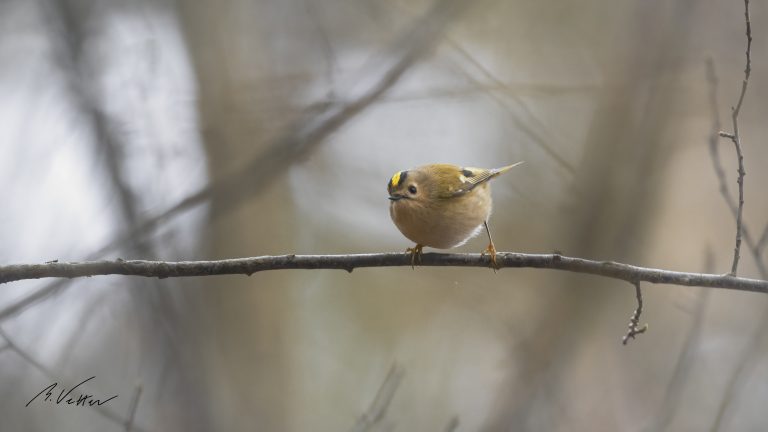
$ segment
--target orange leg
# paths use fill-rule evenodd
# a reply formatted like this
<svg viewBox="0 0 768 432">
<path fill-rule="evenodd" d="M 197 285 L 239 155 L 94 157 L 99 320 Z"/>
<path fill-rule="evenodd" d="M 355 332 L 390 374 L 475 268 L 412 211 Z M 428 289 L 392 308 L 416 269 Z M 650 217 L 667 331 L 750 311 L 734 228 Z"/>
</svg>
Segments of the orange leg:
<svg viewBox="0 0 768 432">
<path fill-rule="evenodd" d="M 417 244 L 412 248 L 408 248 L 406 249 L 406 253 L 410 253 L 411 255 L 411 262 L 412 268 L 415 268 L 415 264 L 421 262 L 421 260 L 423 245 L 419 244 Z"/>
<path fill-rule="evenodd" d="M 494 270 L 494 272 L 500 268 L 496 260 L 496 250 L 493 242 L 491 236 L 487 221 L 485 221 L 484 224 L 489 240 L 489 244 L 486 249 L 482 252 L 482 256 L 488 254 L 490 257 L 490 265 Z"/>
</svg>

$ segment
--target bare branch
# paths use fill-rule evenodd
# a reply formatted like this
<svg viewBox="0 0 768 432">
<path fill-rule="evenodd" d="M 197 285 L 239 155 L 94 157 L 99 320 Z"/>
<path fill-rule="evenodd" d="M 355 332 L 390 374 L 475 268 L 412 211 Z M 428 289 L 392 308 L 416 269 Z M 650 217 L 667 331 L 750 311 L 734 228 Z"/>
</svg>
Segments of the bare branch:
<svg viewBox="0 0 768 432">
<path fill-rule="evenodd" d="M 768 329 L 768 309 L 766 309 L 751 336 L 742 353 L 736 367 L 730 377 L 722 393 L 723 394 L 720 405 L 713 424 L 710 430 L 716 432 L 725 429 L 724 426 L 733 414 L 733 408 L 739 406 L 739 390 L 743 389 L 750 377 L 754 372 L 755 367 L 762 364 L 762 351 L 765 346 L 764 338 Z"/>
<path fill-rule="evenodd" d="M 380 422 L 385 415 L 391 401 L 404 376 L 404 370 L 396 364 L 393 364 L 373 400 L 367 412 L 362 415 L 355 424 L 352 429 L 353 432 L 366 432 L 372 429 L 373 426 Z"/>
<path fill-rule="evenodd" d="M 421 91 L 408 92 L 389 96 L 385 96 L 379 99 L 378 104 L 407 102 L 423 100 L 450 99 L 464 97 L 482 93 L 486 94 L 497 93 L 519 97 L 523 95 L 539 96 L 543 94 L 552 95 L 583 94 L 587 95 L 593 93 L 598 87 L 589 84 L 577 85 L 563 85 L 544 83 L 525 83 L 499 84 L 495 82 L 488 82 L 475 78 L 467 71 L 462 71 L 471 84 L 467 85 L 454 85 L 443 87 L 437 87 Z M 520 107 L 529 115 L 534 115 L 524 104 L 524 100 L 520 98 Z M 502 107 L 511 111 L 512 107 L 498 103 Z M 542 121 L 532 117 L 538 126 Z M 328 100 L 323 103 L 329 104 L 336 103 L 332 100 Z M 524 131 L 527 135 L 529 131 Z"/>
<path fill-rule="evenodd" d="M 692 370 L 697 358 L 702 338 L 706 309 L 711 291 L 707 290 L 698 290 L 697 299 L 693 312 L 693 318 L 687 335 L 680 351 L 672 374 L 668 381 L 664 397 L 659 405 L 659 410 L 655 415 L 649 416 L 653 423 L 644 430 L 663 432 L 667 430 L 678 412 L 680 404 L 684 400 L 683 395 L 685 388 L 689 382 Z M 714 252 L 711 247 L 707 246 L 705 250 L 703 272 L 714 272 L 715 262 Z"/>
<path fill-rule="evenodd" d="M 24 264 L 0 266 L 0 283 L 22 280 L 55 277 L 72 278 L 102 275 L 126 275 L 163 278 L 242 274 L 247 275 L 262 271 L 296 269 L 338 269 L 350 272 L 357 268 L 411 266 L 411 255 L 406 253 L 374 253 L 370 254 L 328 255 L 287 255 L 240 258 L 212 261 L 182 261 L 178 262 L 117 259 L 113 261 L 53 262 L 38 264 Z M 498 252 L 495 258 L 500 268 L 545 268 L 600 276 L 622 280 L 632 283 L 643 282 L 731 289 L 745 291 L 768 293 L 768 281 L 723 275 L 681 272 L 636 266 L 612 261 L 599 261 L 565 256 L 558 254 L 530 254 L 507 252 Z M 490 257 L 480 254 L 438 253 L 427 253 L 422 255 L 421 266 L 435 267 L 490 267 Z"/>
<path fill-rule="evenodd" d="M 446 432 L 455 432 L 458 428 L 460 424 L 458 415 L 451 418 L 451 419 L 444 430 Z"/>
<path fill-rule="evenodd" d="M 58 280 L 24 297 L 0 310 L 0 322 L 5 320 L 18 314 L 41 301 L 50 297 L 59 292 L 64 288 L 67 281 L 63 280 Z"/>
<path fill-rule="evenodd" d="M 454 38 L 447 34 L 444 39 L 448 46 L 460 55 L 496 87 L 488 87 L 466 70 L 461 70 L 467 79 L 473 83 L 473 88 L 483 91 L 503 109 L 509 113 L 511 120 L 519 130 L 525 134 L 551 158 L 572 177 L 575 173 L 575 167 L 558 153 L 537 130 L 545 130 L 546 128 L 543 123 L 528 107 L 522 97 L 507 84 L 497 77 Z M 527 119 L 522 119 L 506 101 L 495 92 L 502 89 L 517 105 L 526 115 Z M 391 6 L 397 6 L 394 2 Z M 404 7 L 401 9 L 410 9 Z"/>
<path fill-rule="evenodd" d="M 652 416 L 655 422 L 649 430 L 660 431 L 667 430 L 674 417 L 683 398 L 682 394 L 686 382 L 689 378 L 693 365 L 696 360 L 697 350 L 700 344 L 706 305 L 711 291 L 703 290 L 699 292 L 695 308 L 692 322 L 685 342 L 677 359 L 673 373 L 668 383 L 663 401 L 660 405 L 660 411 L 656 416 Z"/>
<path fill-rule="evenodd" d="M 721 126 L 719 116 L 717 93 L 718 81 L 714 64 L 710 58 L 706 61 L 707 69 L 707 80 L 709 84 L 710 94 L 710 103 L 713 119 L 712 123 L 713 129 L 709 139 L 709 145 L 710 155 L 715 173 L 718 180 L 719 188 L 721 194 L 733 216 L 737 219 L 738 208 L 734 199 L 728 188 L 725 172 L 722 163 L 719 152 L 718 137 Z M 756 244 L 746 223 L 742 223 L 741 233 L 746 244 L 755 261 L 762 278 L 768 279 L 768 269 L 762 261 L 759 242 Z"/>
<path fill-rule="evenodd" d="M 729 139 L 733 142 L 737 156 L 738 168 L 738 177 L 737 179 L 739 194 L 738 206 L 736 216 L 736 236 L 733 261 L 731 271 L 731 275 L 736 275 L 740 256 L 740 251 L 742 239 L 742 226 L 744 199 L 744 180 L 745 172 L 743 160 L 743 155 L 738 125 L 738 118 L 746 92 L 751 71 L 751 46 L 752 40 L 751 29 L 751 25 L 749 13 L 749 0 L 744 0 L 747 44 L 746 51 L 746 64 L 744 72 L 744 77 L 741 90 L 737 104 L 732 110 L 732 119 L 733 133 L 720 132 L 719 135 Z"/>
<path fill-rule="evenodd" d="M 765 249 L 768 244 L 768 224 L 767 224 L 764 229 L 756 246 L 756 248 L 758 255 L 762 255 L 763 250 Z"/>
<path fill-rule="evenodd" d="M 130 405 L 128 417 L 125 424 L 125 432 L 131 432 L 134 422 L 135 414 L 137 410 L 138 404 L 140 398 L 142 393 L 143 387 L 140 382 L 136 387 L 136 389 Z"/>
<path fill-rule="evenodd" d="M 520 130 L 530 137 L 533 141 L 538 146 L 562 168 L 571 176 L 575 175 L 575 167 L 563 157 L 554 149 L 547 142 L 535 129 L 543 130 L 547 128 L 543 124 L 526 105 L 523 99 L 513 92 L 509 91 L 505 83 L 498 78 L 461 45 L 450 38 L 445 39 L 451 47 L 461 55 L 491 82 L 497 86 L 507 89 L 507 94 L 520 108 L 527 116 L 526 120 L 521 119 L 514 111 L 514 109 L 507 104 L 505 100 L 492 91 L 487 92 L 488 96 L 490 97 L 505 110 L 510 114 L 510 118 Z M 466 77 L 477 85 L 482 86 L 471 74 L 466 73 Z M 533 127 L 528 123 L 534 123 Z"/>
<path fill-rule="evenodd" d="M 328 89 L 327 95 L 333 102 L 336 98 L 336 81 L 335 77 L 337 68 L 337 56 L 327 30 L 318 15 L 318 11 L 312 1 L 304 0 L 304 6 L 315 33 L 317 34 L 317 39 L 325 57 L 324 61 L 325 71 Z"/>
<path fill-rule="evenodd" d="M 633 281 L 636 291 L 637 306 L 630 319 L 629 329 L 626 335 L 622 339 L 622 344 L 626 345 L 630 339 L 634 339 L 639 334 L 645 333 L 649 326 L 646 324 L 639 328 L 639 320 L 642 313 L 643 306 L 642 293 L 639 281 Z"/>
</svg>

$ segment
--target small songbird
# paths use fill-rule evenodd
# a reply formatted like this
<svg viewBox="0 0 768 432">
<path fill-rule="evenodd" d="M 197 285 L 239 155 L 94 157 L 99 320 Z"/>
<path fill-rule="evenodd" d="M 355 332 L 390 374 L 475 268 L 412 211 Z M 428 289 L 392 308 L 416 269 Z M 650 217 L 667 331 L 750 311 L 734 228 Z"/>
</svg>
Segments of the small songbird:
<svg viewBox="0 0 768 432">
<path fill-rule="evenodd" d="M 388 184 L 391 218 L 402 234 L 417 244 L 412 248 L 407 248 L 406 252 L 411 253 L 411 265 L 420 260 L 423 247 L 427 246 L 440 249 L 448 249 L 460 246 L 476 235 L 485 227 L 490 242 L 483 254 L 490 254 L 490 264 L 497 269 L 496 252 L 488 226 L 488 221 L 492 208 L 492 202 L 489 181 L 523 162 L 519 162 L 502 168 L 490 169 L 464 167 L 448 164 L 432 164 L 394 173 Z"/>
</svg>

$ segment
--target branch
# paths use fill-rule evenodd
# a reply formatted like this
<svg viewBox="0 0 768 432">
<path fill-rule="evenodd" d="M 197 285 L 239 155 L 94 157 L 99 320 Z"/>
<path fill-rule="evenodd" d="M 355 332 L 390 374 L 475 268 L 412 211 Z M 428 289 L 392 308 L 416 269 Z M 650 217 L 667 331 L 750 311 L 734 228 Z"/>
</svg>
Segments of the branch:
<svg viewBox="0 0 768 432">
<path fill-rule="evenodd" d="M 768 225 L 766 225 L 757 243 L 756 247 L 758 255 L 760 256 L 768 243 Z"/>
<path fill-rule="evenodd" d="M 683 395 L 699 351 L 705 311 L 710 292 L 706 290 L 701 290 L 695 308 L 692 322 L 685 341 L 676 361 L 674 370 L 668 382 L 664 397 L 659 406 L 658 415 L 650 416 L 653 421 L 652 425 L 646 430 L 663 431 L 669 430 L 669 426 L 678 412 L 681 401 L 685 400 Z"/>
<path fill-rule="evenodd" d="M 393 364 L 375 396 L 368 410 L 360 417 L 351 430 L 354 432 L 367 432 L 371 430 L 383 419 L 396 391 L 404 377 L 404 370 L 396 364 Z"/>
<path fill-rule="evenodd" d="M 243 274 L 248 275 L 263 271 L 297 269 L 338 269 L 350 272 L 357 268 L 411 266 L 411 255 L 407 253 L 374 253 L 370 254 L 330 255 L 287 255 L 240 258 L 212 261 L 184 261 L 178 262 L 117 259 L 113 261 L 61 262 L 50 262 L 42 264 L 21 264 L 0 266 L 0 284 L 20 280 L 56 277 L 71 278 L 105 275 L 126 275 L 161 278 Z M 558 254 L 532 254 L 505 252 L 498 252 L 495 258 L 500 268 L 544 268 L 589 274 L 622 280 L 632 283 L 643 282 L 731 289 L 745 291 L 768 293 L 768 281 L 725 275 L 681 272 L 636 266 L 612 261 L 599 261 L 565 256 Z M 421 266 L 435 267 L 490 267 L 490 257 L 478 254 L 437 253 L 422 254 Z"/>
<path fill-rule="evenodd" d="M 448 46 L 460 55 L 490 81 L 498 89 L 504 90 L 509 97 L 524 111 L 528 118 L 522 119 L 504 99 L 496 94 L 493 87 L 487 88 L 470 73 L 462 68 L 460 72 L 464 74 L 467 80 L 473 83 L 473 88 L 482 90 L 502 108 L 510 114 L 510 118 L 517 128 L 526 135 L 562 168 L 574 177 L 576 171 L 575 167 L 558 153 L 537 130 L 546 130 L 545 126 L 528 107 L 522 97 L 515 91 L 511 91 L 509 86 L 497 77 L 454 38 L 445 34 L 444 39 Z M 391 6 L 396 7 L 396 3 L 387 3 Z"/>
<path fill-rule="evenodd" d="M 685 391 L 691 381 L 691 375 L 701 348 L 702 335 L 705 321 L 705 315 L 711 292 L 707 290 L 700 290 L 697 295 L 697 300 L 694 308 L 692 321 L 684 342 L 676 360 L 673 372 L 668 380 L 664 397 L 660 402 L 658 412 L 654 415 L 648 416 L 652 424 L 642 429 L 652 431 L 667 431 L 678 413 L 681 402 L 685 401 Z M 703 270 L 708 273 L 715 269 L 715 259 L 714 252 L 709 245 L 705 249 Z"/>
<path fill-rule="evenodd" d="M 709 144 L 710 156 L 718 182 L 720 192 L 734 218 L 737 218 L 738 208 L 728 188 L 727 184 L 726 175 L 721 161 L 718 144 L 718 138 L 721 126 L 719 118 L 719 114 L 717 96 L 717 91 L 718 81 L 714 65 L 711 59 L 707 59 L 707 80 L 709 85 L 710 103 L 713 118 L 712 122 L 713 126 L 713 131 L 709 139 Z M 751 236 L 749 228 L 746 223 L 742 223 L 741 233 L 744 240 L 757 265 L 761 277 L 768 280 L 768 270 L 762 260 L 760 240 L 756 243 Z"/>
<path fill-rule="evenodd" d="M 135 393 L 133 398 L 132 398 L 129 410 L 129 415 L 125 423 L 125 432 L 131 432 L 134 424 L 134 420 L 138 405 L 139 400 L 142 393 L 143 387 L 140 382 L 136 387 Z"/>
<path fill-rule="evenodd" d="M 753 332 L 741 355 L 737 365 L 730 377 L 722 392 L 723 396 L 713 424 L 710 430 L 716 432 L 722 430 L 725 423 L 731 418 L 734 407 L 739 406 L 739 393 L 749 381 L 754 372 L 755 366 L 762 365 L 763 357 L 762 350 L 765 345 L 763 341 L 768 327 L 768 310 L 765 310 L 757 326 Z"/>
<path fill-rule="evenodd" d="M 738 126 L 738 118 L 746 92 L 751 71 L 751 46 L 752 40 L 751 29 L 751 25 L 749 13 L 749 0 L 744 0 L 745 7 L 746 35 L 747 39 L 746 54 L 746 62 L 740 95 L 737 104 L 732 110 L 732 117 L 733 133 L 721 132 L 718 135 L 729 139 L 733 142 L 737 156 L 738 168 L 738 176 L 737 180 L 739 193 L 739 199 L 736 217 L 736 236 L 731 275 L 736 275 L 740 257 L 740 253 L 742 229 L 742 223 L 744 200 L 744 190 L 743 186 L 745 173 L 741 143 Z"/>
<path fill-rule="evenodd" d="M 59 280 L 48 285 L 22 298 L 0 310 L 0 322 L 1 322 L 20 313 L 35 304 L 59 292 L 64 288 L 67 281 Z"/>
<path fill-rule="evenodd" d="M 639 325 L 639 320 L 642 313 L 643 307 L 642 293 L 639 281 L 634 281 L 633 284 L 636 290 L 637 307 L 630 318 L 629 329 L 627 333 L 622 339 L 622 344 L 626 345 L 630 339 L 634 339 L 638 335 L 646 332 L 648 328 L 648 324 L 644 324 L 641 328 Z"/>
</svg>

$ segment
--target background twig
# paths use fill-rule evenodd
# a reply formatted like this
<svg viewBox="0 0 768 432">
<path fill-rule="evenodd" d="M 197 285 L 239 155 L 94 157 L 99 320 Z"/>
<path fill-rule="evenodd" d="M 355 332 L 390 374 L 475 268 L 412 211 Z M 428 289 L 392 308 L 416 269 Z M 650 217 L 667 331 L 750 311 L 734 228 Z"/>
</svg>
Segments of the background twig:
<svg viewBox="0 0 768 432">
<path fill-rule="evenodd" d="M 396 364 L 393 364 L 387 374 L 372 402 L 368 410 L 360 417 L 351 430 L 353 432 L 367 432 L 382 420 L 404 376 L 405 371 Z"/>
<path fill-rule="evenodd" d="M 687 335 L 677 358 L 673 372 L 667 383 L 665 394 L 659 405 L 659 409 L 656 415 L 650 416 L 652 423 L 647 430 L 662 432 L 669 429 L 670 425 L 678 414 L 681 403 L 685 400 L 684 393 L 686 386 L 690 383 L 693 370 L 700 349 L 707 306 L 711 291 L 707 290 L 697 290 L 696 301 L 692 314 L 692 321 Z M 712 272 L 715 268 L 715 259 L 713 250 L 708 246 L 705 251 L 705 257 L 704 272 Z"/>
<path fill-rule="evenodd" d="M 125 432 L 131 432 L 133 426 L 134 420 L 138 405 L 139 400 L 141 396 L 143 387 L 140 382 L 136 387 L 136 389 L 130 405 L 128 417 L 125 424 Z"/>
<path fill-rule="evenodd" d="M 719 188 L 721 194 L 733 216 L 737 219 L 738 211 L 738 207 L 728 187 L 725 173 L 722 163 L 719 150 L 718 139 L 721 126 L 719 115 L 717 95 L 718 80 L 714 64 L 712 60 L 708 59 L 706 64 L 707 66 L 707 80 L 709 85 L 710 93 L 709 99 L 713 118 L 713 131 L 710 136 L 709 143 L 710 156 L 716 176 L 718 180 Z M 768 278 L 768 270 L 762 260 L 761 255 L 761 247 L 760 242 L 756 243 L 752 237 L 747 223 L 743 223 L 740 231 L 747 246 L 754 259 L 762 278 Z"/>
<path fill-rule="evenodd" d="M 763 313 L 756 327 L 748 341 L 745 345 L 742 353 L 722 392 L 722 398 L 714 421 L 710 431 L 715 432 L 723 430 L 732 416 L 734 407 L 739 407 L 739 393 L 750 380 L 749 379 L 754 372 L 755 367 L 761 364 L 763 354 L 761 350 L 765 347 L 766 330 L 768 329 L 768 308 Z"/>
<path fill-rule="evenodd" d="M 740 250 L 742 238 L 742 226 L 744 199 L 744 180 L 745 172 L 740 138 L 738 124 L 738 118 L 746 92 L 751 71 L 751 45 L 752 41 L 750 17 L 749 14 L 749 0 L 744 0 L 745 8 L 746 34 L 747 39 L 746 56 L 746 64 L 744 72 L 744 78 L 742 82 L 742 86 L 737 105 L 732 110 L 732 117 L 733 133 L 719 132 L 719 136 L 728 138 L 733 142 L 737 156 L 738 168 L 738 179 L 737 179 L 739 194 L 738 206 L 736 216 L 736 236 L 733 261 L 731 271 L 731 275 L 736 275 L 740 256 Z"/>
</svg>

